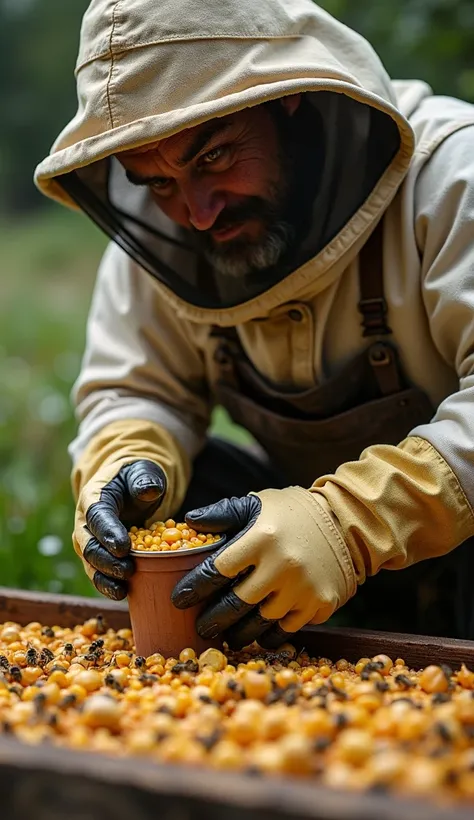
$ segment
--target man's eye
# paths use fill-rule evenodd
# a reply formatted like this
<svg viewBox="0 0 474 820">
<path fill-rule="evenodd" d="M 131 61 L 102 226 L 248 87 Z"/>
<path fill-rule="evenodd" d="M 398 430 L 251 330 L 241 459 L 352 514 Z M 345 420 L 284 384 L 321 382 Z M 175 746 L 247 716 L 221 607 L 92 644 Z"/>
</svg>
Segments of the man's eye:
<svg viewBox="0 0 474 820">
<path fill-rule="evenodd" d="M 211 164 L 217 161 L 222 158 L 225 152 L 225 146 L 220 146 L 212 149 L 202 156 L 202 162 L 205 164 Z"/>
<path fill-rule="evenodd" d="M 166 178 L 163 178 L 159 179 L 155 179 L 151 185 L 152 186 L 150 186 L 152 190 L 161 191 L 165 189 L 170 185 L 171 181 L 170 179 Z"/>
</svg>

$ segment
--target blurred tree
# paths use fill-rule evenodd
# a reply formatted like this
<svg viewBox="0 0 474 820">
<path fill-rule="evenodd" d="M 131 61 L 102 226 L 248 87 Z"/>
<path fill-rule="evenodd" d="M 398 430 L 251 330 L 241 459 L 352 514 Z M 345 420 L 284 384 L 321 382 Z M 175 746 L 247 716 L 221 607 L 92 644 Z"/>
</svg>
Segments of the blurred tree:
<svg viewBox="0 0 474 820">
<path fill-rule="evenodd" d="M 0 136 L 0 213 L 18 213 L 38 207 L 42 201 L 31 183 L 32 172 L 38 160 L 45 155 L 51 142 L 75 110 L 74 69 L 81 18 L 89 0 L 0 0 L 0 103 L 2 114 L 2 128 Z M 473 0 L 386 0 L 382 3 L 373 0 L 319 0 L 323 7 L 367 38 L 378 52 L 392 77 L 421 78 L 429 82 L 437 93 L 452 94 L 474 101 L 474 4 Z"/>
<path fill-rule="evenodd" d="M 69 3 L 62 0 L 0 0 L 0 108 L 2 112 L 2 126 L 0 134 L 0 212 L 13 214 L 30 210 L 41 204 L 43 200 L 36 192 L 31 180 L 35 165 L 48 151 L 52 141 L 70 116 L 74 115 L 76 100 L 73 73 L 77 50 L 81 19 L 89 0 L 75 0 Z"/>
<path fill-rule="evenodd" d="M 319 5 L 367 38 L 382 59 L 390 75 L 395 78 L 406 79 L 422 79 L 428 82 L 438 94 L 448 94 L 474 101 L 474 69 L 472 57 L 474 50 L 474 3 L 470 0 L 386 0 L 382 3 L 371 0 L 320 0 Z"/>
</svg>

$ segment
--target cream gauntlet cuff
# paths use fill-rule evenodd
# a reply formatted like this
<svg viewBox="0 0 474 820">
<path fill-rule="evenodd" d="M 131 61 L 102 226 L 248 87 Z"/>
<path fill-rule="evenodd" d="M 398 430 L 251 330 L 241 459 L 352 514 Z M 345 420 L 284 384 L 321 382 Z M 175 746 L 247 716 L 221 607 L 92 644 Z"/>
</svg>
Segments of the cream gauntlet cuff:
<svg viewBox="0 0 474 820">
<path fill-rule="evenodd" d="M 409 437 L 398 446 L 378 445 L 367 449 L 358 461 L 341 465 L 334 475 L 322 477 L 315 482 L 311 491 L 320 501 L 324 500 L 335 516 L 342 536 L 348 547 L 357 572 L 358 583 L 363 583 L 367 575 L 373 575 L 381 569 L 400 569 L 422 560 L 445 555 L 474 534 L 474 514 L 457 478 L 447 463 L 430 443 L 421 438 Z"/>
<path fill-rule="evenodd" d="M 158 464 L 166 475 L 167 483 L 167 493 L 157 513 L 166 518 L 181 505 L 186 491 L 191 469 L 188 457 L 168 431 L 156 423 L 140 419 L 128 419 L 115 422 L 105 427 L 92 439 L 75 466 L 72 473 L 72 486 L 76 500 L 82 495 L 88 496 L 82 499 L 82 506 L 86 507 L 98 500 L 101 488 L 117 475 L 122 466 L 144 458 Z"/>
</svg>

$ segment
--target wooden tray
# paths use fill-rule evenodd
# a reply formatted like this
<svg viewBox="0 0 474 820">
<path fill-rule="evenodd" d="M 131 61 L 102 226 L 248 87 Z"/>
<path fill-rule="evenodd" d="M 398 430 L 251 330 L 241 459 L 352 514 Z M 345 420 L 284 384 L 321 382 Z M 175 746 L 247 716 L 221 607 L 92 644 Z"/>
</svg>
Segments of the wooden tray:
<svg viewBox="0 0 474 820">
<path fill-rule="evenodd" d="M 114 759 L 101 755 L 77 752 L 51 747 L 29 747 L 12 740 L 0 739 L 0 773 L 1 817 L 13 820 L 155 820 L 302 820 L 473 820 L 474 814 L 470 808 L 436 807 L 426 803 L 371 795 L 357 795 L 330 790 L 301 781 L 286 779 L 277 780 L 178 767 L 163 766 L 136 759 Z M 469 642 L 364 631 L 310 627 L 298 634 L 297 643 L 313 654 L 336 659 L 344 657 L 351 661 L 383 651 L 394 658 L 402 657 L 415 668 L 434 661 L 447 663 L 456 669 L 462 661 L 474 667 L 474 642 Z M 31 621 L 39 621 L 46 625 L 72 626 L 101 612 L 112 628 L 129 626 L 127 607 L 100 599 L 85 599 L 0 589 L 0 622 L 11 620 L 24 625 Z"/>
</svg>

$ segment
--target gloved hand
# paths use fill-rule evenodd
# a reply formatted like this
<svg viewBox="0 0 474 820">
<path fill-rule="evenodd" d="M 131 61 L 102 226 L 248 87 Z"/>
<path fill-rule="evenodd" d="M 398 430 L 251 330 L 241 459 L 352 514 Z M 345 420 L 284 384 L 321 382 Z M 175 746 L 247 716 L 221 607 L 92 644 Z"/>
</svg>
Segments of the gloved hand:
<svg viewBox="0 0 474 820">
<path fill-rule="evenodd" d="M 99 592 L 114 600 L 126 598 L 127 590 L 126 580 L 133 574 L 134 566 L 129 554 L 131 544 L 128 532 L 131 526 L 143 524 L 157 509 L 166 491 L 167 481 L 163 469 L 152 461 L 140 460 L 122 466 L 117 472 L 117 464 L 107 466 L 95 473 L 90 481 L 84 485 L 78 501 L 73 539 L 75 549 L 82 557 L 88 575 Z M 111 467 L 117 474 L 110 477 Z"/>
<path fill-rule="evenodd" d="M 189 479 L 190 469 L 189 459 L 171 434 L 159 424 L 145 419 L 122 419 L 105 426 L 92 438 L 75 463 L 72 475 L 73 492 L 77 502 L 76 518 L 73 539 L 74 549 L 83 560 L 87 574 L 100 592 L 117 601 L 126 597 L 126 580 L 133 572 L 133 564 L 128 555 L 131 546 L 127 531 L 130 526 L 148 522 L 155 513 L 166 520 L 173 510 L 181 506 Z"/>
<path fill-rule="evenodd" d="M 323 623 L 356 592 L 356 578 L 352 558 L 326 501 L 299 487 L 291 487 L 283 490 L 268 490 L 241 498 L 226 499 L 208 507 L 190 512 L 186 517 L 187 523 L 198 531 L 230 534 L 230 538 L 224 546 L 187 574 L 174 588 L 172 600 L 176 607 L 184 609 L 213 598 L 198 619 L 196 628 L 201 636 L 212 641 L 220 632 L 231 647 L 239 648 L 257 639 L 262 646 L 270 648 L 280 645 L 307 623 Z"/>
</svg>

